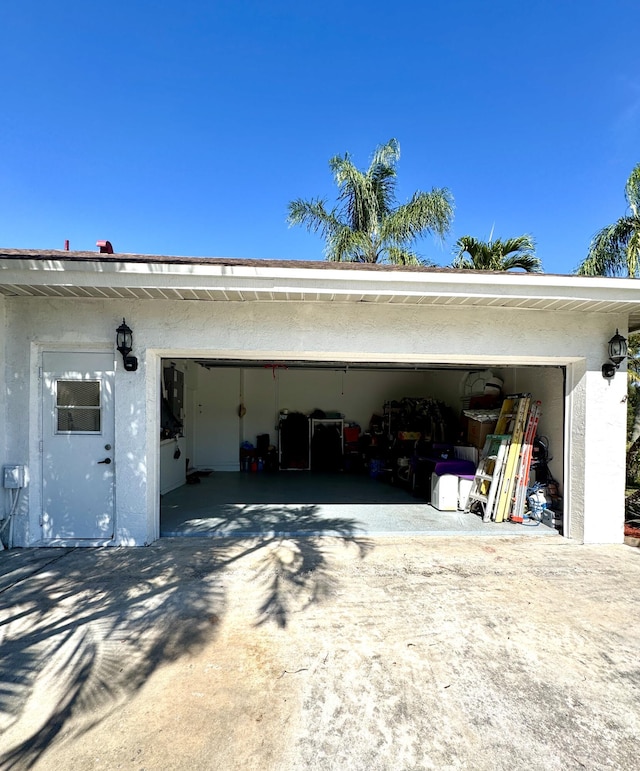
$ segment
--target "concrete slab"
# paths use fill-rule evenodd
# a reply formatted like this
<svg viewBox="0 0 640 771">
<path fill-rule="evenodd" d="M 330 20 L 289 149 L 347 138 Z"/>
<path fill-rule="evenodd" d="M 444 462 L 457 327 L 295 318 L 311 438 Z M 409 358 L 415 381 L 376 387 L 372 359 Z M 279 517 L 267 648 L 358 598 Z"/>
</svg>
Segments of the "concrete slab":
<svg viewBox="0 0 640 771">
<path fill-rule="evenodd" d="M 557 531 L 541 523 L 483 522 L 479 515 L 462 511 L 440 511 L 421 498 L 413 497 L 408 490 L 362 475 L 291 472 L 253 474 L 216 471 L 211 477 L 203 477 L 200 484 L 183 486 L 161 497 L 161 536 L 240 537 L 270 535 L 288 536 L 357 534 L 362 537 L 392 535 L 495 535 L 558 536 Z"/>
<path fill-rule="evenodd" d="M 0 628 L 2 635 L 0 666 L 0 767 L 4 769 L 278 769 L 487 769 L 636 769 L 640 721 L 640 637 L 635 598 L 640 581 L 640 551 L 624 546 L 579 546 L 559 538 L 389 538 L 265 537 L 248 539 L 165 539 L 148 548 L 16 551 L 0 554 Z"/>
</svg>

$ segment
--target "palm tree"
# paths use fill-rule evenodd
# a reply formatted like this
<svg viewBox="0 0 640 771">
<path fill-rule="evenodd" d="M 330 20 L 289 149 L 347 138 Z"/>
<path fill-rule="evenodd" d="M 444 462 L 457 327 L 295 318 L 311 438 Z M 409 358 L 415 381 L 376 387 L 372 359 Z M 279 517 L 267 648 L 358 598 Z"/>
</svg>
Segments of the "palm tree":
<svg viewBox="0 0 640 771">
<path fill-rule="evenodd" d="M 578 275 L 595 276 L 617 276 L 636 277 L 640 270 L 640 162 L 632 170 L 625 187 L 625 195 L 629 213 L 598 232 L 591 242 L 587 256 L 576 271 Z"/>
<path fill-rule="evenodd" d="M 640 333 L 635 332 L 628 336 L 627 382 L 627 394 L 628 414 L 627 437 L 628 441 L 627 456 L 627 481 L 636 484 L 638 480 L 640 469 Z"/>
<path fill-rule="evenodd" d="M 368 169 L 364 172 L 356 168 L 348 155 L 331 157 L 329 165 L 339 190 L 337 206 L 328 211 L 326 201 L 319 199 L 297 199 L 288 203 L 288 225 L 304 225 L 310 232 L 319 232 L 326 241 L 325 252 L 327 260 L 370 263 L 385 262 L 396 264 L 433 264 L 417 255 L 411 248 L 415 241 L 427 232 L 443 237 L 449 230 L 453 214 L 453 199 L 447 188 L 433 189 L 429 192 L 416 191 L 407 203 L 396 205 L 396 166 L 400 156 L 400 146 L 396 139 L 392 139 L 386 144 L 378 146 Z"/>
<path fill-rule="evenodd" d="M 470 236 L 464 236 L 458 239 L 456 246 L 458 252 L 452 264 L 453 268 L 461 269 L 505 271 L 520 269 L 526 272 L 542 272 L 541 260 L 534 254 L 535 246 L 532 236 L 526 234 L 521 236 L 505 240 L 490 238 L 488 242 L 481 241 Z"/>
</svg>

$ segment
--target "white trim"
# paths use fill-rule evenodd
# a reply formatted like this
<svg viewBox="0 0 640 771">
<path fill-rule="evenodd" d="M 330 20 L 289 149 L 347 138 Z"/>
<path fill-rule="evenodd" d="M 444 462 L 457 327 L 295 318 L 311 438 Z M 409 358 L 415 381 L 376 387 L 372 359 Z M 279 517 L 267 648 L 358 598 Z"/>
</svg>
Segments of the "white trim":
<svg viewBox="0 0 640 771">
<path fill-rule="evenodd" d="M 570 363 L 565 367 L 564 388 L 564 412 L 563 443 L 564 447 L 563 464 L 563 484 L 562 488 L 563 500 L 563 537 L 572 539 L 572 531 L 573 517 L 568 502 L 572 500 L 572 491 L 573 485 L 570 460 L 573 451 L 572 438 L 572 431 L 574 415 L 574 403 L 575 363 Z"/>
<path fill-rule="evenodd" d="M 146 369 L 149 374 L 154 373 L 155 377 L 147 376 L 147 400 L 149 404 L 149 393 L 153 395 L 154 410 L 147 417 L 147 428 L 151 436 L 151 446 L 148 451 L 154 465 L 153 483 L 149 492 L 152 496 L 153 506 L 152 522 L 148 523 L 150 542 L 160 539 L 160 483 L 161 479 L 160 466 L 160 443 L 161 419 L 161 402 L 160 395 L 163 381 L 162 364 L 162 357 L 154 351 L 148 349 L 146 353 Z"/>
<path fill-rule="evenodd" d="M 207 263 L 200 261 L 173 263 L 165 260 L 127 261 L 127 256 L 106 262 L 65 260 L 52 255 L 50 260 L 0 258 L 0 284 L 17 295 L 42 294 L 59 297 L 113 297 L 155 300 L 185 299 L 211 301 L 287 301 L 406 302 L 451 304 L 509 307 L 516 311 L 524 308 L 561 311 L 566 306 L 566 312 L 630 313 L 640 311 L 640 296 L 635 279 L 569 276 L 541 274 L 457 271 L 452 269 L 407 271 L 390 269 L 371 270 L 319 268 L 277 265 L 242 265 L 232 261 Z"/>
</svg>

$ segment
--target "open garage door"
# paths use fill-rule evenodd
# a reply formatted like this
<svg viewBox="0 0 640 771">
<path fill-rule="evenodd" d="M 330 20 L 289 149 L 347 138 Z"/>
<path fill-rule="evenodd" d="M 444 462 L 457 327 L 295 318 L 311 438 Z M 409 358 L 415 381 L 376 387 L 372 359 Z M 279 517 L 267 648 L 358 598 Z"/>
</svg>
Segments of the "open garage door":
<svg viewBox="0 0 640 771">
<path fill-rule="evenodd" d="M 562 486 L 565 376 L 563 367 L 524 366 L 484 368 L 376 363 L 288 361 L 250 361 L 177 358 L 163 361 L 161 463 L 161 493 L 165 498 L 175 490 L 203 485 L 216 476 L 222 505 L 245 501 L 249 505 L 286 500 L 287 504 L 339 503 L 340 498 L 367 506 L 389 501 L 389 497 L 404 495 L 403 505 L 430 501 L 451 511 L 453 492 L 437 489 L 438 500 L 433 500 L 431 465 L 416 463 L 412 455 L 426 447 L 450 461 L 452 475 L 471 477 L 490 426 L 490 410 L 498 408 L 503 394 L 528 392 L 543 404 L 538 433 L 549 475 Z M 488 415 L 481 425 L 464 413 L 473 408 Z M 561 514 L 556 512 L 555 524 L 561 524 Z"/>
</svg>

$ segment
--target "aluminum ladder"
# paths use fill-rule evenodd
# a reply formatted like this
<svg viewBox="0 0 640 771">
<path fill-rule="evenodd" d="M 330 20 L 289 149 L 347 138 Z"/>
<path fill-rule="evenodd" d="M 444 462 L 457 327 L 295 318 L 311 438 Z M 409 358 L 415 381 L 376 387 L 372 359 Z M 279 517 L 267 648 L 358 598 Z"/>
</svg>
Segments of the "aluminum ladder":
<svg viewBox="0 0 640 771">
<path fill-rule="evenodd" d="M 495 501 L 500 484 L 504 462 L 512 435 L 506 434 L 491 434 L 487 436 L 480 460 L 474 478 L 465 507 L 465 512 L 469 512 L 479 507 L 482 511 L 484 523 L 492 520 Z"/>
</svg>

